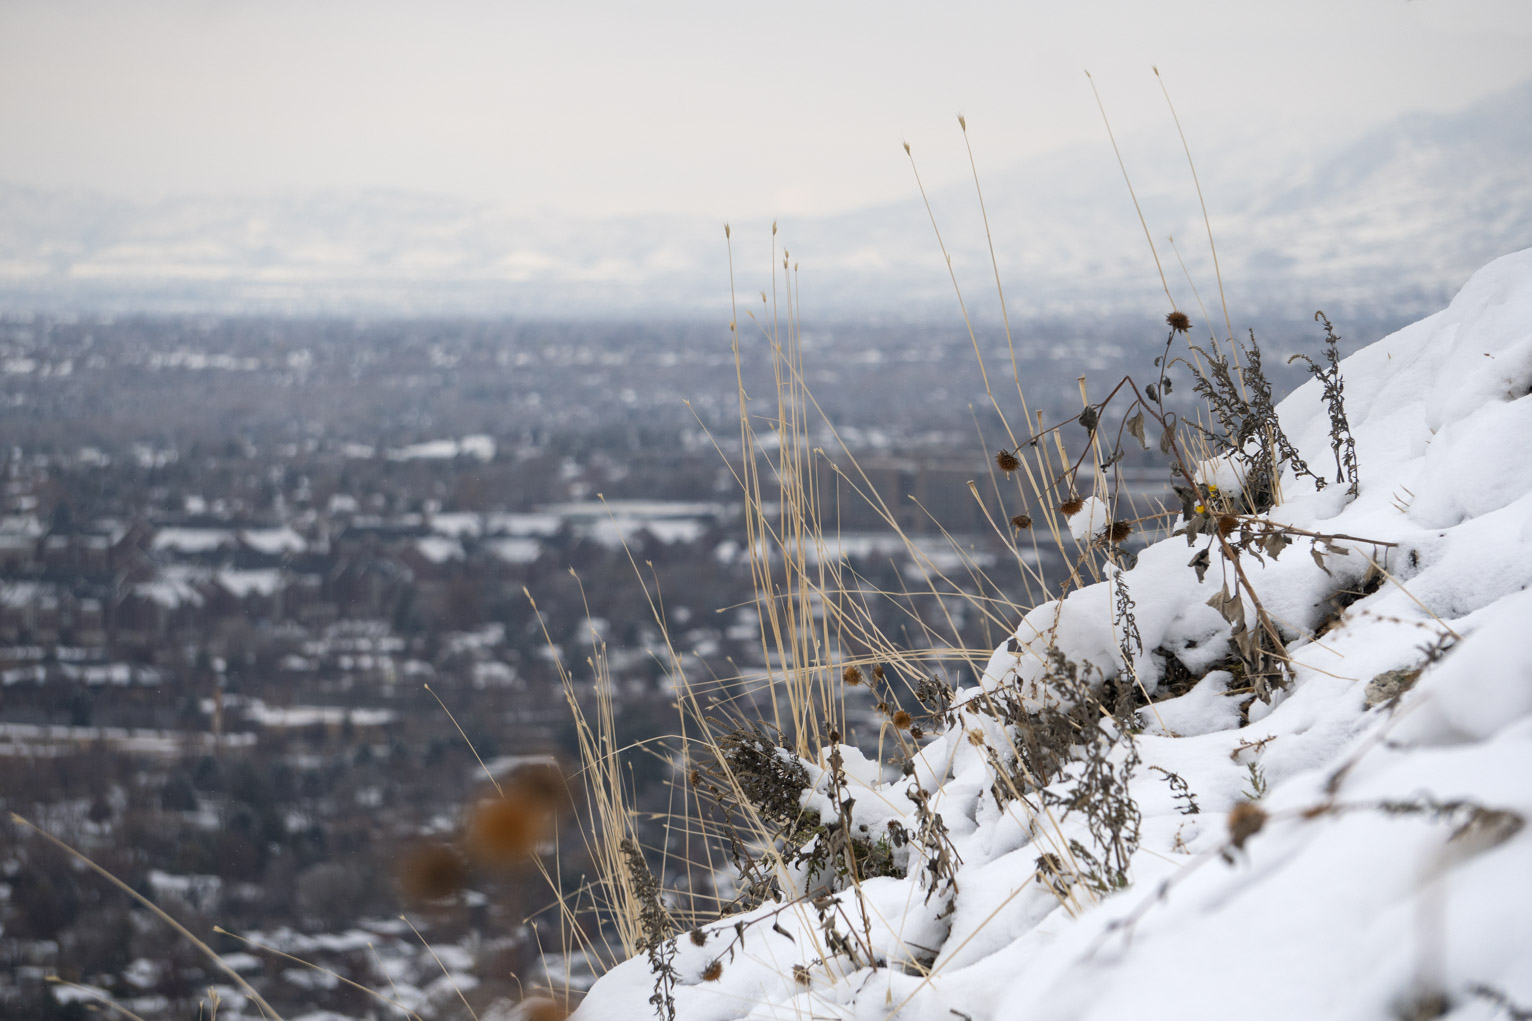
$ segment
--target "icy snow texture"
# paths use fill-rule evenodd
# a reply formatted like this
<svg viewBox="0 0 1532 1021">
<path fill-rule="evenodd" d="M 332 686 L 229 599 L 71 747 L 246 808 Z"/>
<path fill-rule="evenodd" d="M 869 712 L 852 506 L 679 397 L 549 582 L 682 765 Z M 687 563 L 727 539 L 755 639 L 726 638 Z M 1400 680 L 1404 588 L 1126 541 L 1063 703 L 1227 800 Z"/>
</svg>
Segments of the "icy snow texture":
<svg viewBox="0 0 1532 1021">
<path fill-rule="evenodd" d="M 1341 367 L 1362 482 L 1358 498 L 1287 476 L 1272 519 L 1312 531 L 1367 536 L 1395 547 L 1350 542 L 1321 569 L 1300 539 L 1276 561 L 1241 560 L 1294 656 L 1296 680 L 1268 706 L 1255 702 L 1244 728 L 1220 670 L 1180 697 L 1145 710 L 1131 789 L 1144 818 L 1129 889 L 1068 912 L 1036 877 L 1039 856 L 1089 838 L 1077 818 L 1033 821 L 1015 800 L 1000 810 L 988 790 L 996 778 L 968 731 L 1005 747 L 998 723 L 976 710 L 984 691 L 1020 690 L 1032 707 L 1056 697 L 1043 682 L 1042 652 L 1053 642 L 1071 659 L 1110 676 L 1124 670 L 1108 582 L 1032 609 L 1016 630 L 1016 651 L 996 650 L 978 686 L 961 693 L 958 726 L 929 740 L 917 755 L 914 779 L 931 792 L 962 861 L 951 915 L 919 884 L 919 850 L 911 851 L 910 879 L 864 882 L 865 916 L 852 890 L 836 896 L 854 939 L 869 943 L 881 967 L 863 967 L 826 951 L 816 911 L 808 904 L 772 905 L 709 927 L 706 947 L 679 940 L 675 1000 L 680 1021 L 780 1018 L 1039 1019 L 1372 1018 L 1407 1016 L 1424 988 L 1439 990 L 1453 1019 L 1505 1016 L 1475 988 L 1490 988 L 1524 1008 L 1532 1004 L 1532 828 L 1515 822 L 1532 814 L 1532 592 L 1532 249 L 1499 260 L 1477 273 L 1447 309 L 1358 352 Z M 1162 677 L 1165 649 L 1198 676 L 1226 654 L 1230 627 L 1205 602 L 1233 581 L 1215 551 L 1204 582 L 1186 565 L 1194 550 L 1177 537 L 1148 548 L 1125 576 L 1144 643 L 1132 666 L 1151 692 Z M 599 1021 L 652 1016 L 649 964 L 640 958 L 617 967 L 595 985 L 577 1016 Z M 1315 471 L 1335 470 L 1321 388 L 1311 381 L 1279 406 L 1284 427 Z M 880 785 L 858 768 L 855 819 L 876 834 L 892 820 L 916 828 L 909 778 Z M 1337 627 L 1314 636 L 1333 594 L 1366 576 L 1372 559 L 1391 579 L 1346 610 Z M 1247 800 L 1258 776 L 1267 823 L 1239 849 L 1228 848 L 1227 813 Z M 1423 667 L 1417 683 L 1394 703 L 1367 709 L 1363 688 L 1380 672 Z M 1165 772 L 1184 778 L 1201 812 L 1187 815 Z M 1423 809 L 1462 801 L 1512 815 L 1490 815 Z M 1423 651 L 1443 636 L 1463 638 L 1432 665 Z M 699 976 L 722 951 L 723 975 L 712 983 Z M 826 805 L 822 771 L 806 801 Z M 808 985 L 794 980 L 794 964 L 807 967 Z"/>
</svg>

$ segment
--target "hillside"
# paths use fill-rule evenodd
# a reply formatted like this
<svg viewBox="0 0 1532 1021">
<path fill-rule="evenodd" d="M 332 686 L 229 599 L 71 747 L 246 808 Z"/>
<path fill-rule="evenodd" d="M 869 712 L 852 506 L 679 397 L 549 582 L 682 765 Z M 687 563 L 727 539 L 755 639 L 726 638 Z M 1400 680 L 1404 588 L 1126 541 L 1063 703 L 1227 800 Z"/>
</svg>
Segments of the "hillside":
<svg viewBox="0 0 1532 1021">
<path fill-rule="evenodd" d="M 784 749 L 729 760 L 734 770 L 769 769 L 817 825 L 762 855 L 777 890 L 754 907 L 658 945 L 600 978 L 576 1015 L 594 1021 L 667 1015 L 686 1021 L 781 1018 L 1335 1018 L 1524 1017 L 1532 1001 L 1532 829 L 1532 660 L 1525 651 L 1532 592 L 1532 249 L 1497 260 L 1475 274 L 1449 306 L 1340 362 L 1343 413 L 1314 379 L 1277 406 L 1288 452 L 1265 422 L 1239 450 L 1200 462 L 1187 505 L 1181 531 L 1131 556 L 1099 540 L 1106 506 L 1089 499 L 1068 526 L 1104 578 L 1030 610 L 981 676 L 932 709 L 930 734 L 912 740 L 905 776 L 868 762 L 856 748 L 831 745 L 803 760 Z M 1262 449 L 1280 469 L 1275 506 L 1259 480 Z M 1099 408 L 1103 438 L 1133 409 L 1122 403 Z M 1073 424 L 1063 438 L 1078 447 L 1087 433 Z"/>
</svg>

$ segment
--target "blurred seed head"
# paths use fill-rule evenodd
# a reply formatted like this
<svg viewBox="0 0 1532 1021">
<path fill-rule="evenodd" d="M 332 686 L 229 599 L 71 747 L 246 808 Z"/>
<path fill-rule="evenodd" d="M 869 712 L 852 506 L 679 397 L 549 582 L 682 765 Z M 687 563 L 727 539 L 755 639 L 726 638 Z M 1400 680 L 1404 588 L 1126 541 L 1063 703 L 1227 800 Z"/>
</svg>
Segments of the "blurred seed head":
<svg viewBox="0 0 1532 1021">
<path fill-rule="evenodd" d="M 398 877 L 401 890 L 406 899 L 415 902 L 428 902 L 445 900 L 456 895 L 466 882 L 466 867 L 460 855 L 452 848 L 444 844 L 430 844 L 415 849 L 407 854 L 399 868 Z"/>
<path fill-rule="evenodd" d="M 502 796 L 483 799 L 471 810 L 465 842 L 470 855 L 482 864 L 503 866 L 518 864 L 534 856 L 539 846 L 552 835 L 557 814 L 568 799 L 568 789 L 561 772 L 554 764 L 522 768 L 502 786 Z"/>
<path fill-rule="evenodd" d="M 524 1000 L 521 1005 L 521 1017 L 528 1021 L 565 1021 L 571 1016 L 569 1008 L 564 1004 L 556 1000 L 543 997 L 539 997 L 535 999 Z"/>
<path fill-rule="evenodd" d="M 540 806 L 524 798 L 514 798 L 507 791 L 507 797 L 482 800 L 472 811 L 467 832 L 467 846 L 474 859 L 485 864 L 502 866 L 520 863 L 530 858 L 547 832 L 545 813 Z"/>
<path fill-rule="evenodd" d="M 1244 802 L 1235 806 L 1226 819 L 1231 841 L 1235 848 L 1242 848 L 1247 840 L 1263 828 L 1267 819 L 1267 812 L 1254 802 Z"/>
</svg>

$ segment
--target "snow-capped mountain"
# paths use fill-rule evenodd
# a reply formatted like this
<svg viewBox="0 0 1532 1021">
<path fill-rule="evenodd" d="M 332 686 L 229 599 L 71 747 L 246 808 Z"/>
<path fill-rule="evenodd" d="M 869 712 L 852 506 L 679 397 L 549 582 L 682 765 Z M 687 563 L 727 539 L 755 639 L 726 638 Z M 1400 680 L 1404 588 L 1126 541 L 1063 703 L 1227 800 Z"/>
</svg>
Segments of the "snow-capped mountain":
<svg viewBox="0 0 1532 1021">
<path fill-rule="evenodd" d="M 551 315 L 711 314 L 728 308 L 728 270 L 720 222 L 708 218 L 660 215 L 598 220 L 552 215 L 521 217 L 466 200 L 392 192 L 251 197 L 184 197 L 145 202 L 0 185 L 0 307 L 371 313 L 521 313 Z M 1439 303 L 1485 260 L 1532 240 L 1532 87 L 1528 84 L 1453 114 L 1408 116 L 1331 153 L 1274 156 L 1260 141 L 1192 140 L 1229 291 L 1246 308 L 1296 299 L 1337 308 L 1349 302 L 1406 303 L 1420 311 Z M 998 258 L 1013 308 L 1036 314 L 1139 306 L 1161 289 L 1158 275 L 1111 149 L 1104 138 L 1007 168 L 981 169 Z M 956 302 L 913 178 L 909 199 L 824 218 L 784 221 L 776 242 L 794 253 L 809 315 L 951 316 Z M 1196 303 L 1177 260 L 1177 249 L 1210 309 L 1217 297 L 1201 212 L 1180 144 L 1173 134 L 1122 140 L 1129 168 L 1178 304 Z M 991 314 L 992 277 L 982 223 L 971 185 L 939 188 L 930 196 L 961 281 L 980 315 Z M 770 265 L 768 223 L 735 222 L 733 232 L 741 292 L 757 290 Z"/>
</svg>

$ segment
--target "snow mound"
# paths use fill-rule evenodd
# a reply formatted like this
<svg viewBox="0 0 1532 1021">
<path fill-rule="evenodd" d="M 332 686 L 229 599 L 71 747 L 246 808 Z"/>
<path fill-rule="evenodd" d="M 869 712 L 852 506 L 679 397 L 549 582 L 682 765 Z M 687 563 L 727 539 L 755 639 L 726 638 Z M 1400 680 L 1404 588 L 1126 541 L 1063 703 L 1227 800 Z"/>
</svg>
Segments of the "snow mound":
<svg viewBox="0 0 1532 1021">
<path fill-rule="evenodd" d="M 957 693 L 950 726 L 922 743 L 910 776 L 885 784 L 859 762 L 843 780 L 855 799 L 847 828 L 889 842 L 904 872 L 826 893 L 812 874 L 781 900 L 704 927 L 704 945 L 682 936 L 670 949 L 679 1021 L 786 1018 L 1002 1019 L 1495 1017 L 1532 999 L 1532 699 L 1532 249 L 1497 260 L 1474 276 L 1448 308 L 1364 349 L 1342 362 L 1345 402 L 1361 475 L 1357 496 L 1286 473 L 1270 520 L 1300 531 L 1282 555 L 1239 559 L 1291 656 L 1292 681 L 1261 702 L 1226 668 L 1238 631 L 1217 605 L 1235 583 L 1215 548 L 1204 578 L 1187 565 L 1195 550 L 1180 536 L 1147 547 L 1132 568 L 1031 610 L 972 687 Z M 1020 715 L 1069 704 L 1059 665 L 1067 661 L 1086 685 L 1134 675 L 1149 693 L 1179 677 L 1180 694 L 1139 710 L 1137 736 L 1101 721 L 1095 779 L 1072 767 L 1044 790 L 1029 789 L 1004 751 Z M 597 1021 L 654 1016 L 655 975 L 644 957 L 621 964 L 595 984 L 576 1016 Z M 1335 477 L 1329 419 L 1320 385 L 1311 381 L 1279 405 L 1281 424 L 1314 471 Z M 1119 884 L 1108 847 L 1071 791 L 1109 791 L 1119 777 L 1140 817 Z M 834 815 L 833 774 L 816 766 L 803 802 Z M 1120 606 L 1130 592 L 1139 641 L 1125 640 Z M 1312 548 L 1301 532 L 1366 537 Z"/>
</svg>

